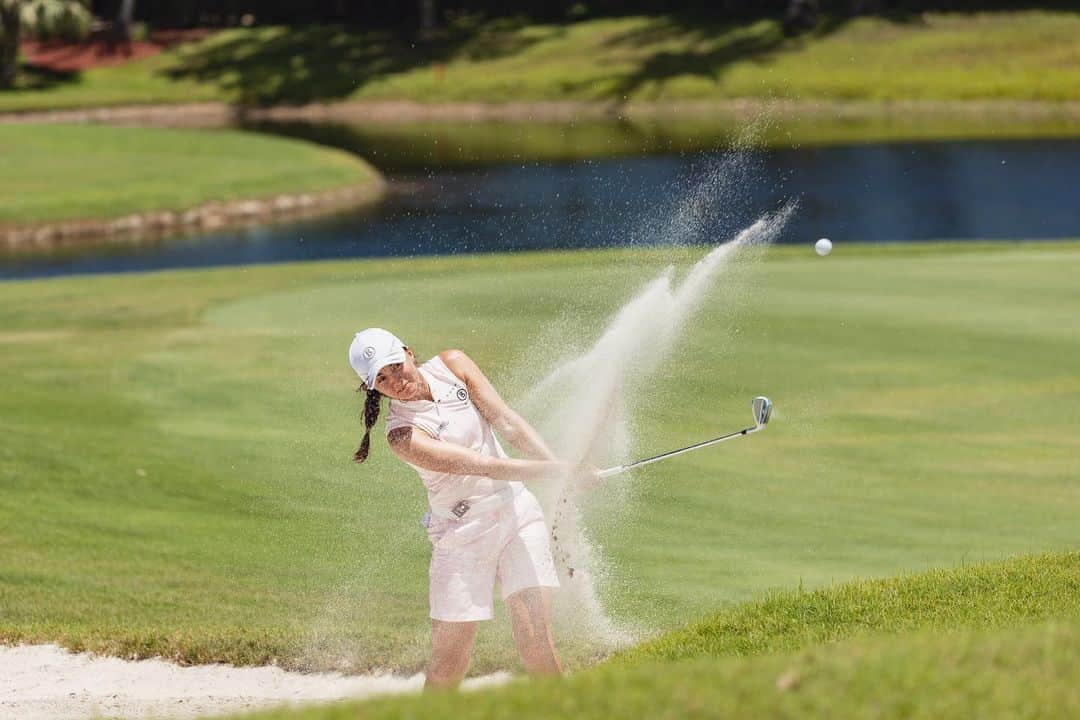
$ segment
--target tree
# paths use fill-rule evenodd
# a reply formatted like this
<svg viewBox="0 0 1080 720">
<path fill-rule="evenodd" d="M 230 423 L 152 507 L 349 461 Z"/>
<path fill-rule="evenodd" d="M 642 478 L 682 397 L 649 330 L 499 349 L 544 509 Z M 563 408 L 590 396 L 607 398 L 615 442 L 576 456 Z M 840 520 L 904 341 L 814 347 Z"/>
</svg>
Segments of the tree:
<svg viewBox="0 0 1080 720">
<path fill-rule="evenodd" d="M 0 88 L 8 88 L 14 86 L 17 64 L 19 41 L 22 31 L 21 24 L 21 3 L 14 0 L 0 0 Z"/>
<path fill-rule="evenodd" d="M 819 22 L 820 10 L 818 0 L 789 0 L 788 6 L 783 19 L 783 30 L 786 35 L 796 35 L 814 29 Z"/>
<path fill-rule="evenodd" d="M 121 0 L 118 11 L 113 30 L 115 41 L 122 43 L 130 43 L 132 36 L 132 27 L 133 21 L 135 0 Z"/>
<path fill-rule="evenodd" d="M 421 36 L 429 35 L 435 30 L 436 24 L 436 0 L 420 0 L 419 8 L 420 12 L 420 32 Z"/>
<path fill-rule="evenodd" d="M 15 83 L 18 66 L 19 44 L 24 35 L 31 34 L 39 38 L 60 38 L 70 41 L 76 41 L 86 36 L 89 31 L 91 16 L 86 7 L 76 0 L 0 0 L 0 88 L 11 88 Z"/>
</svg>

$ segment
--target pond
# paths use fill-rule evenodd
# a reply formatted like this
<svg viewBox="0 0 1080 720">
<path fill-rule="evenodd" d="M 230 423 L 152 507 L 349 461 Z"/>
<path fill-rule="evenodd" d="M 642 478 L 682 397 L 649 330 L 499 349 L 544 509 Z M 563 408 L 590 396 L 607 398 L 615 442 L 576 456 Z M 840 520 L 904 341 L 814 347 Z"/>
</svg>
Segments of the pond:
<svg viewBox="0 0 1080 720">
<path fill-rule="evenodd" d="M 486 129 L 479 125 L 458 134 L 442 125 L 419 131 L 369 131 L 339 124 L 292 124 L 260 125 L 259 130 L 304 137 L 356 151 L 372 160 L 392 180 L 393 192 L 378 208 L 316 219 L 183 236 L 149 242 L 0 257 L 0 278 L 12 279 L 74 274 L 347 258 L 722 241 L 761 213 L 792 197 L 799 200 L 799 211 L 779 242 L 802 243 L 829 236 L 835 243 L 949 240 L 1080 238 L 1080 139 L 942 141 L 887 141 L 784 147 L 770 141 L 753 149 L 732 150 L 731 137 L 634 128 L 600 130 L 588 125 Z M 690 196 L 718 208 L 710 225 L 688 234 L 672 221 Z"/>
</svg>

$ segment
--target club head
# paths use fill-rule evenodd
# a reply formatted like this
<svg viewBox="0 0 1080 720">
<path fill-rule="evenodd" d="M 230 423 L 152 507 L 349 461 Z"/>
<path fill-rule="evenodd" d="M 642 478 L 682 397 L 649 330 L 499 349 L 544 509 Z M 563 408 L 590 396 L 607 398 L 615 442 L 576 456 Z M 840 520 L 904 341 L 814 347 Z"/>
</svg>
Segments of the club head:
<svg viewBox="0 0 1080 720">
<path fill-rule="evenodd" d="M 753 399 L 752 406 L 755 424 L 755 427 L 759 429 L 767 425 L 771 416 L 772 403 L 767 397 L 759 396 Z"/>
</svg>

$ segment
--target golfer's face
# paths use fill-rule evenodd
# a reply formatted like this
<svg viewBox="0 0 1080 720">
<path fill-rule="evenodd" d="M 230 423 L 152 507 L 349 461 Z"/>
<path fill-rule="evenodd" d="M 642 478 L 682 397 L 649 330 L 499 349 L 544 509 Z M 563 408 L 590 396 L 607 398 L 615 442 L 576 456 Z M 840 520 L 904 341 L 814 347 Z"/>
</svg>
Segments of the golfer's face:
<svg viewBox="0 0 1080 720">
<path fill-rule="evenodd" d="M 407 352 L 405 361 L 401 363 L 395 363 L 384 366 L 376 376 L 375 389 L 387 397 L 400 400 L 409 400 L 414 399 L 422 393 L 419 374 L 416 370 L 411 354 Z"/>
</svg>

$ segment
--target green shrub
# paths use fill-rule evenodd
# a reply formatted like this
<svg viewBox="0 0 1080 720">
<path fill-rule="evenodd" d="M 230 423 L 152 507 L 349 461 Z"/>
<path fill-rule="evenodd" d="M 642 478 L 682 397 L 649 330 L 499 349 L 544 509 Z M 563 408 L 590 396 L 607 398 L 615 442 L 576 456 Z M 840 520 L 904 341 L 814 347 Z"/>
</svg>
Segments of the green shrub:
<svg viewBox="0 0 1080 720">
<path fill-rule="evenodd" d="M 75 42 L 85 39 L 90 34 L 92 17 L 86 6 L 73 0 L 32 0 L 22 8 L 22 22 L 26 35 L 41 40 L 59 39 L 68 42 Z"/>
</svg>

